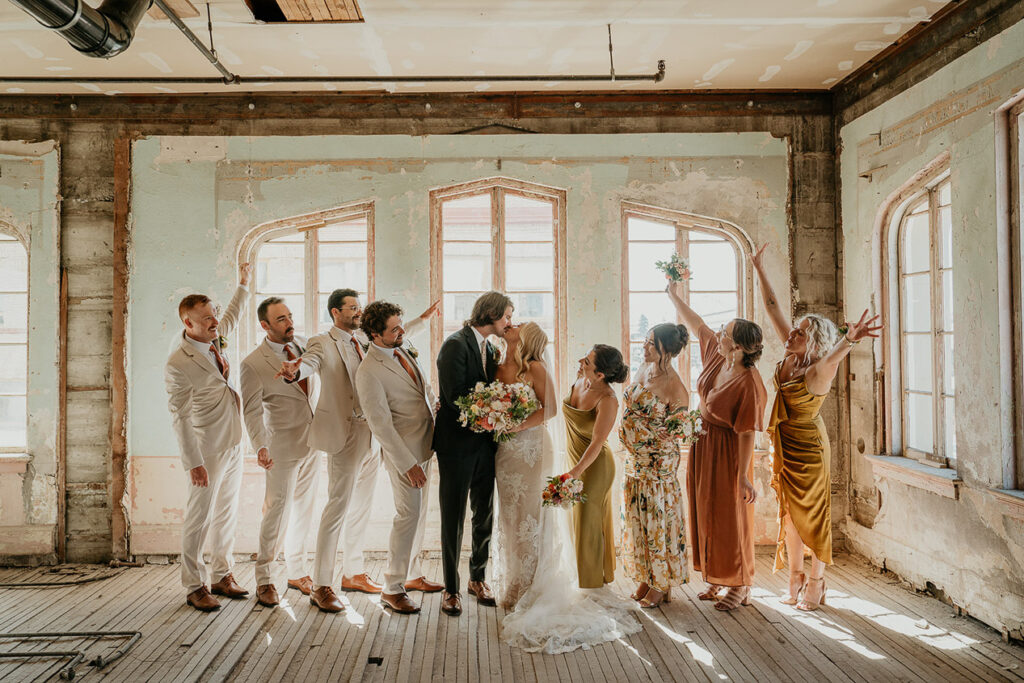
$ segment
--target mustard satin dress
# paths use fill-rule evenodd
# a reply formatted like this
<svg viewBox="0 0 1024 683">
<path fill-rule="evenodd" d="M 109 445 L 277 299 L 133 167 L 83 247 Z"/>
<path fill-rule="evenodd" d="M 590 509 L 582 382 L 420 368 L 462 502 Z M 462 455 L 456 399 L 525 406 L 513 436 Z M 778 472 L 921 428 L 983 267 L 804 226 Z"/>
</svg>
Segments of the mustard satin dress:
<svg viewBox="0 0 1024 683">
<path fill-rule="evenodd" d="M 583 490 L 587 497 L 586 501 L 572 507 L 573 534 L 575 543 L 579 583 L 580 588 L 599 588 L 614 581 L 615 555 L 612 509 L 612 487 L 615 475 L 614 457 L 606 442 L 597 457 L 580 477 L 583 482 Z M 596 409 L 583 410 L 572 407 L 567 397 L 563 402 L 563 413 L 566 427 L 567 453 L 571 467 L 577 464 L 591 443 L 597 413 Z"/>
<path fill-rule="evenodd" d="M 767 430 L 772 441 L 773 451 L 772 457 L 773 469 L 772 485 L 778 496 L 780 529 L 773 572 L 787 567 L 786 556 L 784 517 L 789 514 L 805 546 L 822 562 L 832 564 L 831 504 L 830 483 L 830 445 L 824 422 L 818 412 L 827 395 L 814 395 L 808 389 L 803 376 L 784 383 L 780 381 L 781 361 L 774 374 L 776 394 Z"/>
</svg>

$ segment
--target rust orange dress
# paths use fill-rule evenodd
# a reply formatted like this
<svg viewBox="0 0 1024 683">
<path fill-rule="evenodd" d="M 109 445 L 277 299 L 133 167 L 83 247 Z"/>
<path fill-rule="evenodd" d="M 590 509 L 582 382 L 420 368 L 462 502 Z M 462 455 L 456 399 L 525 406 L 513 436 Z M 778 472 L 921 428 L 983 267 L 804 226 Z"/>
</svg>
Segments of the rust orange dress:
<svg viewBox="0 0 1024 683">
<path fill-rule="evenodd" d="M 717 389 L 713 388 L 717 375 L 725 365 L 725 359 L 719 352 L 716 334 L 703 324 L 698 331 L 703 369 L 697 382 L 704 432 L 691 448 L 686 477 L 693 568 L 702 573 L 706 583 L 728 587 L 752 586 L 755 566 L 753 527 L 754 506 L 744 502 L 739 484 L 738 434 L 762 429 L 767 394 L 762 378 L 756 368 L 748 368 Z M 753 482 L 753 457 L 746 477 Z"/>
</svg>

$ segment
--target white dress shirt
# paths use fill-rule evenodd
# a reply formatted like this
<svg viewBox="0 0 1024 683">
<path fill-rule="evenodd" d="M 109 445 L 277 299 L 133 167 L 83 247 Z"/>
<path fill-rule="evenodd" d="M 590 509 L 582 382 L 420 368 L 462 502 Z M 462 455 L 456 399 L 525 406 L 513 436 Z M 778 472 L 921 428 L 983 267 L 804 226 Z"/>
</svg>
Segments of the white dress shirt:
<svg viewBox="0 0 1024 683">
<path fill-rule="evenodd" d="M 216 343 L 220 340 L 215 340 L 212 342 L 203 342 L 196 340 L 188 335 L 187 333 L 183 332 L 184 338 L 192 345 L 196 348 L 198 352 L 208 359 L 212 366 L 219 372 L 222 372 L 217 362 L 215 354 L 211 348 L 212 344 Z"/>
<path fill-rule="evenodd" d="M 486 338 L 476 328 L 471 326 L 481 353 L 482 363 L 483 368 L 486 374 Z"/>
</svg>

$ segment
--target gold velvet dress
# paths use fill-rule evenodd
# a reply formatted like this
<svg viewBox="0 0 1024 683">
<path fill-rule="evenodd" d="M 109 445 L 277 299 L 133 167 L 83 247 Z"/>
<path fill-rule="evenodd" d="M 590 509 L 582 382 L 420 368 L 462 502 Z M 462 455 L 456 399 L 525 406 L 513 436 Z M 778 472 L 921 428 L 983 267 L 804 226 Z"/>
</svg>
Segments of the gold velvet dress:
<svg viewBox="0 0 1024 683">
<path fill-rule="evenodd" d="M 579 587 L 584 588 L 599 588 L 614 581 L 615 556 L 611 493 L 615 472 L 615 465 L 611 451 L 606 442 L 597 457 L 580 477 L 583 482 L 583 491 L 587 496 L 586 501 L 572 507 L 573 536 L 575 541 Z M 566 427 L 567 455 L 571 466 L 576 466 L 591 443 L 597 413 L 596 409 L 583 410 L 572 407 L 568 398 L 563 401 L 563 413 Z"/>
<path fill-rule="evenodd" d="M 772 485 L 778 496 L 780 529 L 774 566 L 774 572 L 786 567 L 786 554 L 784 516 L 789 515 L 803 542 L 818 559 L 832 565 L 830 474 L 830 446 L 824 422 L 818 412 L 826 396 L 811 394 L 802 376 L 784 383 L 780 382 L 781 361 L 774 376 L 777 391 L 767 430 L 771 438 L 773 470 Z"/>
</svg>

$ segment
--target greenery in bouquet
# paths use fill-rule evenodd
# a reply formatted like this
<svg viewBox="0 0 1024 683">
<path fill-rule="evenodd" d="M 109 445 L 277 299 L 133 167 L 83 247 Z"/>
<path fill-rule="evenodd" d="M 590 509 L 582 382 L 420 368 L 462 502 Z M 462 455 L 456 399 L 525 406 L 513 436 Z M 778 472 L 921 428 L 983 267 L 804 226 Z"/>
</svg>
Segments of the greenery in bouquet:
<svg viewBox="0 0 1024 683">
<path fill-rule="evenodd" d="M 578 503 L 585 502 L 587 497 L 583 490 L 583 484 L 582 480 L 570 477 L 568 473 L 548 478 L 547 483 L 542 493 L 542 506 L 567 508 Z"/>
<path fill-rule="evenodd" d="M 460 424 L 477 433 L 492 433 L 495 441 L 500 442 L 511 440 L 516 434 L 511 430 L 521 423 L 541 406 L 527 385 L 522 383 L 507 384 L 497 381 L 488 384 L 479 381 L 470 393 L 456 399 L 455 403 L 460 409 Z"/>
<path fill-rule="evenodd" d="M 677 253 L 673 253 L 668 260 L 659 260 L 654 265 L 671 280 L 675 282 L 683 281 L 691 279 L 691 274 L 689 262 Z"/>
<path fill-rule="evenodd" d="M 693 444 L 704 432 L 700 410 L 687 410 L 683 409 L 667 417 L 664 423 L 665 428 L 669 434 L 686 444 Z"/>
</svg>

